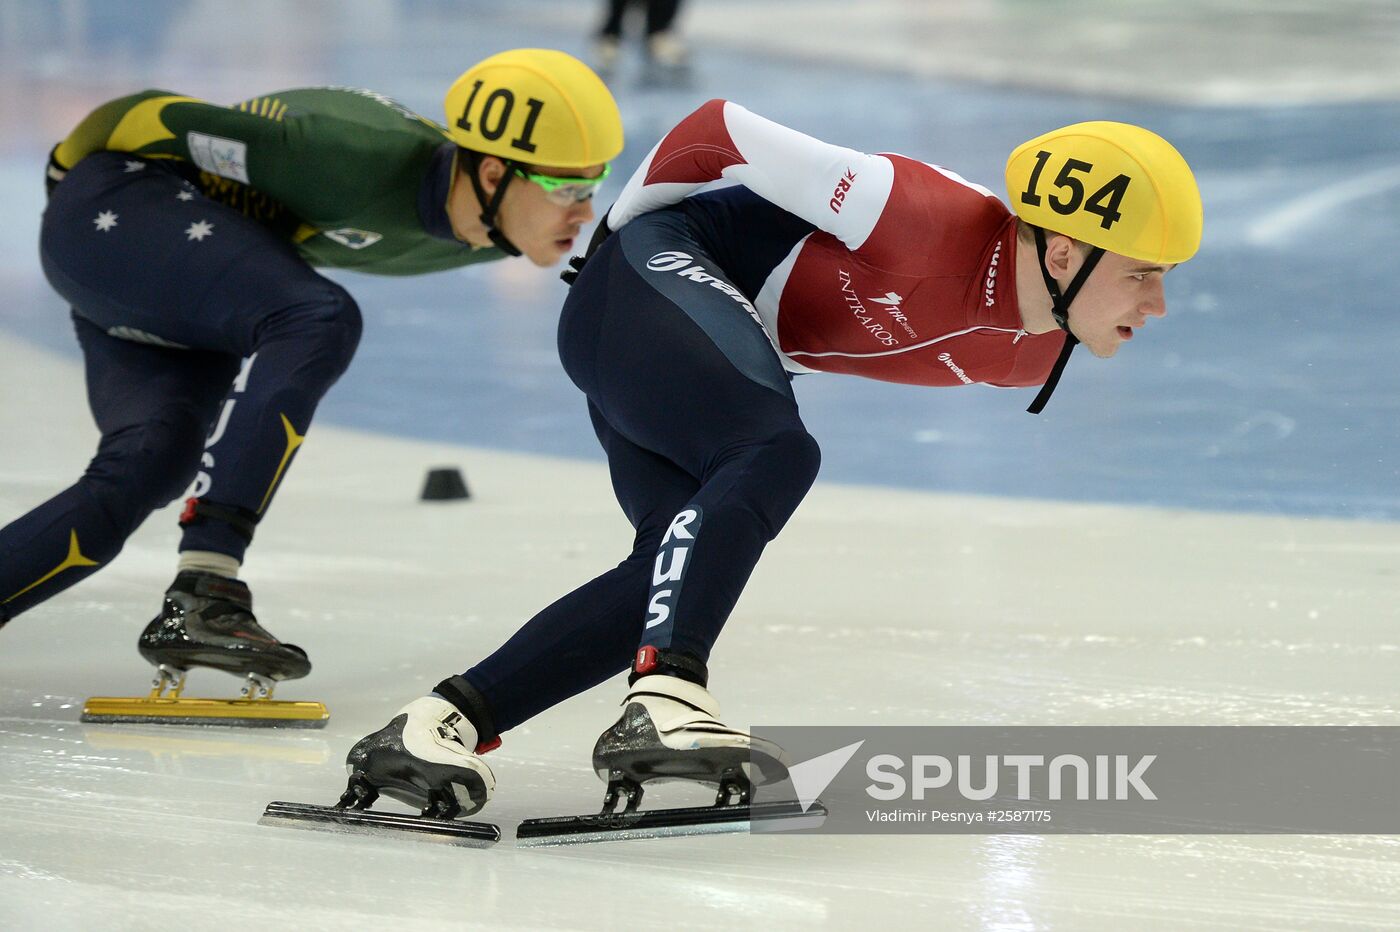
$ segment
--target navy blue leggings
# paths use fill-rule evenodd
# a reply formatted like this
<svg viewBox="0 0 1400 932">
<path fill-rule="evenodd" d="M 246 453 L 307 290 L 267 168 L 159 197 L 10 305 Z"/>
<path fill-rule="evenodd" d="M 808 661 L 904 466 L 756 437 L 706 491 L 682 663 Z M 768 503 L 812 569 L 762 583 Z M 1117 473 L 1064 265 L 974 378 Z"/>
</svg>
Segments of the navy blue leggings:
<svg viewBox="0 0 1400 932">
<path fill-rule="evenodd" d="M 349 364 L 362 333 L 358 306 L 343 288 L 316 273 L 285 240 L 234 210 L 209 200 L 166 165 L 117 153 L 97 153 L 81 161 L 55 191 L 43 219 L 40 244 L 43 269 L 53 287 L 70 303 L 84 358 L 90 408 L 102 435 L 96 455 L 78 482 L 0 531 L 0 611 L 11 617 L 85 578 L 111 560 L 149 513 L 176 498 L 194 480 L 193 495 L 258 517 L 266 510 L 309 426 L 316 404 Z M 247 542 L 230 524 L 209 518 L 187 526 L 179 549 L 209 550 L 242 558 Z"/>
<path fill-rule="evenodd" d="M 636 531 L 630 554 L 620 564 L 541 611 L 496 652 L 463 675 L 486 701 L 496 731 L 503 731 L 627 668 L 640 645 L 683 651 L 704 662 L 767 543 L 775 537 L 810 488 L 819 467 L 819 447 L 803 426 L 784 369 L 750 307 L 693 237 L 682 214 L 668 211 L 643 216 L 606 241 L 577 279 L 564 306 L 559 327 L 560 354 L 569 376 L 586 394 L 594 429 L 607 455 L 615 495 Z"/>
</svg>

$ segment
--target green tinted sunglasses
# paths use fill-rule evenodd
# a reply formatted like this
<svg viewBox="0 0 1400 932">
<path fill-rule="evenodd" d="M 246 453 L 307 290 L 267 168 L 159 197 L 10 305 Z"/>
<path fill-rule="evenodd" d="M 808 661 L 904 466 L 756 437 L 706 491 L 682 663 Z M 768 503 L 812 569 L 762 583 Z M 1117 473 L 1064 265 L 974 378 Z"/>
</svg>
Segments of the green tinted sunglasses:
<svg viewBox="0 0 1400 932">
<path fill-rule="evenodd" d="M 516 174 L 538 185 L 544 190 L 549 201 L 559 206 L 569 206 L 589 200 L 593 197 L 598 187 L 610 174 L 611 166 L 607 164 L 601 174 L 594 178 L 560 177 L 529 172 L 516 168 Z"/>
</svg>

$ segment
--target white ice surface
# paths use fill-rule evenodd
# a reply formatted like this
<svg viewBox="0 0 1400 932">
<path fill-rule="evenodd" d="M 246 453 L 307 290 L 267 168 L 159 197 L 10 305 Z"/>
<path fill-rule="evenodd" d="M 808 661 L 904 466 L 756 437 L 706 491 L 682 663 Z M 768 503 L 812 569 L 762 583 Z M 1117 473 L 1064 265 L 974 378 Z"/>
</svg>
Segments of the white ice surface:
<svg viewBox="0 0 1400 932">
<path fill-rule="evenodd" d="M 1400 841 L 1366 837 L 708 837 L 520 850 L 509 840 L 522 817 L 593 810 L 601 797 L 587 754 L 622 693 L 620 677 L 513 730 L 492 758 L 500 788 L 488 810 L 508 839 L 487 852 L 258 826 L 267 800 L 332 801 L 343 785 L 343 753 L 403 703 L 492 650 L 538 607 L 622 557 L 630 532 L 613 501 L 603 466 L 314 429 L 245 566 L 265 623 L 307 648 L 317 668 L 278 697 L 323 699 L 333 711 L 327 730 L 307 733 L 78 724 L 83 697 L 141 693 L 150 674 L 133 643 L 174 569 L 174 514 L 154 515 L 110 568 L 0 631 L 0 929 L 281 928 L 614 928 L 624 926 L 791 928 L 1376 928 L 1400 924 Z M 761 565 L 714 655 L 712 687 L 736 722 L 779 724 L 1308 724 L 1397 723 L 1393 700 L 1400 647 L 1394 593 L 1400 526 L 941 496 L 819 484 Z M 0 340 L 0 514 L 9 519 L 61 488 L 81 469 L 93 440 L 77 366 L 12 339 Z M 414 500 L 425 468 L 461 464 L 475 495 L 470 503 L 423 505 Z M 191 676 L 191 693 L 216 693 L 235 681 L 209 672 Z M 702 793 L 663 786 L 656 801 L 701 802 Z"/>
</svg>

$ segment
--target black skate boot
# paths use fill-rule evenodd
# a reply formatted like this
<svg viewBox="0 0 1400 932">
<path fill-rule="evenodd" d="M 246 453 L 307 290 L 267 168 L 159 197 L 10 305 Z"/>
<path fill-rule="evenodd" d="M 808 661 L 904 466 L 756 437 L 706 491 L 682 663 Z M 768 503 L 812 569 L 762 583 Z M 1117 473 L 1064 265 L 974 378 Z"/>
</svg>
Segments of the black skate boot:
<svg viewBox="0 0 1400 932">
<path fill-rule="evenodd" d="M 139 653 L 160 670 L 162 676 L 182 684 L 184 673 L 194 667 L 210 667 L 250 678 L 243 694 L 268 696 L 274 682 L 305 677 L 312 667 L 303 649 L 280 642 L 260 625 L 252 613 L 251 595 L 245 583 L 206 572 L 182 571 L 166 593 L 163 612 L 148 625 L 138 640 Z"/>
<path fill-rule="evenodd" d="M 359 740 L 346 757 L 346 767 L 351 779 L 341 805 L 364 809 L 380 793 L 419 809 L 425 818 L 452 819 L 477 813 L 489 800 L 495 787 L 495 776 L 479 754 L 491 748 L 478 748 L 475 728 L 454 705 L 434 695 L 409 702 L 385 727 Z"/>
<path fill-rule="evenodd" d="M 330 715 L 321 702 L 271 700 L 277 682 L 304 677 L 312 669 L 303 649 L 279 642 L 258 624 L 251 611 L 251 597 L 245 583 L 204 572 L 186 571 L 179 573 L 166 594 L 163 612 L 146 627 L 138 641 L 139 652 L 159 670 L 147 697 L 89 697 L 79 719 L 84 722 L 257 727 L 324 727 Z M 206 667 L 246 676 L 240 699 L 191 698 L 183 695 L 186 677 L 191 668 Z"/>
</svg>

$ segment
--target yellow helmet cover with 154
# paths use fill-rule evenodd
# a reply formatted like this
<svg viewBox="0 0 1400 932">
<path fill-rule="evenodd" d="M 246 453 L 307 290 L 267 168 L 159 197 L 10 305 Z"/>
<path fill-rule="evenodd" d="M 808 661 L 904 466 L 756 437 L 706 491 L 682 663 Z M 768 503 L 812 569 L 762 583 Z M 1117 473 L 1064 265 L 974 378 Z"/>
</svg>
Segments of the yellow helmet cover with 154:
<svg viewBox="0 0 1400 932">
<path fill-rule="evenodd" d="M 1202 208 L 1199 192 L 1189 165 L 1176 149 L 1154 132 L 1129 124 L 1097 120 L 1060 128 L 1024 143 L 1013 151 L 1006 166 L 1006 181 L 1013 211 L 1024 221 L 1128 257 L 1155 263 L 1176 264 L 1192 257 L 1199 247 L 1202 233 Z"/>
<path fill-rule="evenodd" d="M 585 64 L 564 52 L 547 49 L 515 49 L 489 57 L 462 74 L 448 90 L 445 101 L 448 135 L 460 147 L 505 159 L 551 167 L 580 168 L 611 162 L 623 149 L 623 129 L 617 106 L 605 83 Z"/>
</svg>

